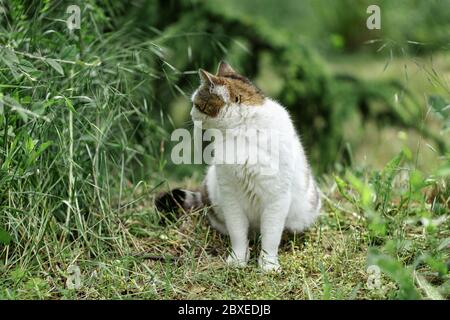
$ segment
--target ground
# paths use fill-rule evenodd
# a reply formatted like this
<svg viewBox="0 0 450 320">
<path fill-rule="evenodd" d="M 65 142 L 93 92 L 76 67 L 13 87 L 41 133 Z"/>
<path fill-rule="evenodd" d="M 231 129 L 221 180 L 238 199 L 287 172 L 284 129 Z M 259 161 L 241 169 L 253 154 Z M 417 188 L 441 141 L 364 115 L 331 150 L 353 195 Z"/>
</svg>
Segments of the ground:
<svg viewBox="0 0 450 320">
<path fill-rule="evenodd" d="M 115 238 L 99 240 L 112 246 L 107 250 L 103 244 L 101 254 L 91 251 L 78 239 L 63 247 L 49 241 L 41 250 L 47 251 L 48 260 L 39 261 L 34 269 L 11 268 L 0 278 L 1 298 L 15 298 L 150 299 L 338 299 L 443 298 L 448 295 L 448 271 L 442 261 L 448 260 L 448 227 L 447 216 L 435 215 L 429 224 L 424 222 L 424 215 L 418 213 L 427 206 L 427 193 L 422 189 L 424 203 L 412 201 L 406 206 L 398 203 L 399 198 L 393 196 L 388 205 L 387 230 L 383 235 L 374 236 L 372 218 L 361 209 L 364 205 L 363 192 L 359 187 L 350 188 L 347 181 L 354 181 L 350 176 L 336 183 L 333 177 L 327 176 L 320 185 L 325 194 L 322 215 L 315 225 L 303 234 L 295 235 L 284 234 L 280 250 L 280 261 L 283 271 L 278 274 L 264 273 L 257 267 L 256 256 L 259 246 L 257 238 L 252 244 L 252 257 L 248 266 L 242 269 L 230 268 L 223 262 L 229 247 L 228 238 L 211 229 L 202 210 L 170 216 L 155 214 L 151 194 L 133 189 L 135 197 L 142 200 L 117 213 Z M 373 260 L 390 253 L 374 270 L 369 268 Z M 443 186 L 439 183 L 426 190 L 437 193 Z M 401 177 L 395 182 L 400 190 L 404 182 Z M 79 283 L 76 272 L 70 266 L 80 269 Z M 425 254 L 435 260 L 419 259 Z M 377 247 L 383 253 L 372 253 Z M 370 203 L 365 210 L 370 211 Z"/>
</svg>

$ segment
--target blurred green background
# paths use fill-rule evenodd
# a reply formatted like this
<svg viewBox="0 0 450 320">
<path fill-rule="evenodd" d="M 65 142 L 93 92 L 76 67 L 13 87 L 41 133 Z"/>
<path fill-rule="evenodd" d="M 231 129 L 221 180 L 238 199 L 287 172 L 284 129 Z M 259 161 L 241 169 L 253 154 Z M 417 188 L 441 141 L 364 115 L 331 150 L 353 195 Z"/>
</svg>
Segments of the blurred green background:
<svg viewBox="0 0 450 320">
<path fill-rule="evenodd" d="M 448 56 L 450 25 L 450 1 L 444 1 L 308 1 L 214 1 L 173 3 L 168 8 L 182 12 L 181 18 L 170 25 L 169 30 L 177 34 L 176 38 L 164 37 L 160 43 L 168 49 L 168 58 L 173 67 L 189 75 L 179 77 L 184 96 L 178 95 L 164 106 L 176 127 L 185 125 L 191 107 L 187 98 L 199 83 L 194 72 L 198 66 L 214 71 L 218 60 L 225 58 L 238 70 L 252 78 L 267 94 L 283 103 L 292 113 L 316 172 L 342 169 L 342 165 L 372 166 L 379 168 L 401 150 L 404 141 L 415 151 L 420 143 L 431 145 L 430 149 L 422 148 L 418 165 L 428 172 L 446 147 L 444 141 L 448 139 L 448 131 L 442 131 L 442 106 L 447 105 L 449 89 L 447 81 L 449 66 Z M 381 30 L 369 30 L 365 24 L 370 14 L 365 10 L 374 3 L 381 8 Z M 176 167 L 173 172 L 193 169 Z M 181 171 L 180 175 L 190 175 Z"/>
<path fill-rule="evenodd" d="M 76 293 L 65 289 L 66 266 L 76 261 L 95 271 L 98 261 L 119 262 L 120 271 L 112 271 L 98 294 L 96 281 L 86 297 L 121 297 L 128 289 L 121 272 L 131 269 L 145 276 L 144 283 L 153 284 L 153 274 L 140 259 L 141 253 L 178 255 L 186 259 L 195 249 L 201 251 L 184 267 L 195 266 L 204 249 L 197 246 L 211 235 L 200 215 L 184 216 L 171 224 L 153 208 L 153 198 L 156 192 L 178 185 L 192 187 L 201 183 L 204 165 L 174 165 L 170 159 L 171 148 L 170 133 L 178 127 L 190 128 L 190 96 L 199 84 L 197 70 L 202 67 L 214 73 L 220 60 L 225 59 L 238 71 L 252 79 L 268 95 L 283 104 L 292 116 L 324 195 L 324 217 L 317 234 L 328 233 L 312 241 L 307 256 L 318 260 L 321 264 L 293 270 L 289 275 L 314 274 L 320 278 L 314 286 L 326 299 L 328 286 L 324 271 L 338 270 L 333 279 L 340 284 L 344 275 L 352 278 L 347 289 L 352 295 L 360 284 L 367 247 L 391 239 L 399 242 L 394 257 L 401 255 L 406 232 L 416 248 L 391 267 L 391 274 L 404 280 L 403 265 L 422 255 L 424 246 L 437 256 L 434 269 L 446 276 L 448 260 L 441 251 L 448 243 L 445 215 L 448 211 L 450 70 L 450 0 L 404 0 L 400 1 L 350 0 L 329 1 L 319 0 L 248 1 L 236 0 L 0 0 L 0 277 L 0 297 L 76 297 Z M 175 280 L 188 283 L 197 276 L 203 279 L 217 278 L 218 292 L 223 294 L 227 279 L 207 262 L 203 270 L 185 273 L 174 264 Z M 150 297 L 181 297 L 172 291 L 169 262 L 159 273 L 165 288 Z M 381 30 L 369 30 L 366 25 L 368 5 L 378 5 L 381 10 Z M 70 4 L 80 7 L 80 29 L 70 30 L 67 25 Z M 188 218 L 199 222 L 191 229 L 194 240 L 178 240 Z M 270 280 L 266 285 L 283 298 L 287 297 Z M 358 255 L 341 261 L 348 248 L 354 248 Z M 335 248 L 333 261 L 335 265 L 327 265 L 325 257 Z M 46 280 L 49 275 L 58 275 L 58 284 L 51 284 Z M 372 230 L 390 233 L 372 238 Z M 259 297 L 260 282 L 251 280 Z M 352 242 L 342 241 L 342 231 Z M 414 288 L 407 276 L 406 288 Z M 316 248 L 325 249 L 318 256 Z M 297 259 L 300 264 L 309 259 Z M 400 181 L 394 184 L 397 173 Z"/>
<path fill-rule="evenodd" d="M 448 134 L 449 68 L 450 1 L 444 1 L 311 1 L 221 1 L 217 0 L 49 1 L 16 0 L 2 2 L 0 41 L 1 46 L 0 93 L 4 98 L 0 124 L 3 190 L 9 190 L 21 174 L 33 190 L 37 188 L 33 179 L 42 182 L 36 171 L 49 172 L 47 185 L 58 186 L 56 193 L 63 198 L 75 196 L 66 190 L 81 188 L 86 195 L 91 185 L 123 186 L 126 180 L 132 185 L 144 181 L 154 184 L 167 178 L 174 180 L 202 174 L 203 165 L 174 166 L 170 160 L 170 134 L 175 128 L 192 126 L 189 118 L 190 96 L 199 83 L 197 72 L 199 67 L 215 72 L 219 60 L 226 59 L 237 70 L 255 81 L 267 95 L 281 102 L 290 111 L 316 173 L 340 172 L 347 166 L 379 168 L 401 150 L 405 143 L 413 150 L 421 149 L 416 164 L 429 173 L 447 149 Z M 367 7 L 375 3 L 381 8 L 381 30 L 370 30 L 366 27 Z M 70 15 L 66 10 L 69 5 L 79 5 L 81 29 L 69 30 L 66 22 Z M 106 180 L 106 172 L 122 178 Z M 95 197 L 87 202 L 97 205 Z M 69 174 L 70 179 L 60 179 Z"/>
<path fill-rule="evenodd" d="M 226 59 L 237 70 L 252 79 L 271 97 L 278 100 L 290 111 L 316 173 L 340 172 L 347 166 L 379 168 L 407 145 L 419 155 L 416 160 L 419 167 L 427 172 L 433 169 L 448 148 L 449 55 L 450 9 L 449 1 L 316 1 L 222 1 L 216 0 L 50 1 L 2 1 L 0 92 L 3 102 L 0 125 L 3 190 L 11 189 L 19 174 L 36 189 L 33 179 L 42 182 L 36 172 L 49 172 L 47 185 L 57 186 L 59 196 L 72 198 L 74 190 L 88 188 L 106 183 L 108 187 L 144 181 L 154 184 L 167 178 L 174 180 L 201 174 L 204 167 L 198 165 L 174 166 L 170 160 L 170 134 L 176 127 L 190 127 L 190 96 L 199 83 L 197 72 L 199 67 L 215 72 L 219 60 Z M 367 7 L 375 3 L 381 8 L 381 30 L 370 30 L 366 27 Z M 66 10 L 69 5 L 79 5 L 81 29 L 69 30 L 66 22 L 70 15 Z M 122 178 L 106 181 L 106 172 Z"/>
</svg>

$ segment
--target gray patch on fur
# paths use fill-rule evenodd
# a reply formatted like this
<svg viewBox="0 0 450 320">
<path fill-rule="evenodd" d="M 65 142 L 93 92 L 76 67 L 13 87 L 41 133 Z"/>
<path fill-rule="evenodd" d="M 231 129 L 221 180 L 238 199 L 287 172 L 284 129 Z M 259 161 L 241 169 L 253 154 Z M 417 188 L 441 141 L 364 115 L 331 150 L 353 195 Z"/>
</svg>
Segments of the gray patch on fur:
<svg viewBox="0 0 450 320">
<path fill-rule="evenodd" d="M 183 206 L 184 209 L 193 210 L 201 208 L 203 205 L 201 193 L 187 190 L 182 190 L 185 192 L 185 196 Z"/>
<path fill-rule="evenodd" d="M 314 190 L 313 195 L 311 200 L 311 204 L 313 205 L 315 209 L 318 209 L 320 202 L 320 194 L 316 186 L 314 186 Z"/>
</svg>

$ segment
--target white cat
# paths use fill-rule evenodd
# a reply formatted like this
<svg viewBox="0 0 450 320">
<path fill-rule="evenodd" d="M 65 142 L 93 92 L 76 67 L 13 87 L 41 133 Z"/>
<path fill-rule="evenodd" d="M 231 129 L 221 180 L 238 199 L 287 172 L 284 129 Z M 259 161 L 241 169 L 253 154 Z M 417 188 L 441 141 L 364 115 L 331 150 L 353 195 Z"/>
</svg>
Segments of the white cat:
<svg viewBox="0 0 450 320">
<path fill-rule="evenodd" d="M 261 91 L 246 78 L 238 74 L 226 62 L 221 62 L 216 76 L 200 69 L 201 86 L 192 95 L 193 106 L 191 114 L 193 120 L 202 122 L 203 128 L 212 128 L 248 140 L 246 133 L 251 130 L 276 132 L 277 152 L 269 152 L 272 145 L 265 144 L 256 146 L 258 153 L 266 160 L 255 163 L 214 164 L 209 167 L 202 189 L 196 192 L 178 189 L 159 197 L 157 205 L 161 210 L 173 207 L 173 200 L 185 209 L 195 209 L 205 206 L 209 207 L 208 215 L 211 225 L 221 232 L 230 236 L 232 250 L 226 262 L 238 266 L 245 266 L 249 258 L 249 231 L 260 232 L 262 250 L 259 257 L 259 266 L 266 271 L 279 271 L 278 249 L 283 231 L 300 232 L 312 224 L 319 215 L 321 205 L 320 194 L 307 162 L 301 143 L 286 109 L 276 102 L 264 96 Z M 215 147 L 223 147 L 217 142 Z M 273 166 L 276 162 L 275 172 Z"/>
</svg>

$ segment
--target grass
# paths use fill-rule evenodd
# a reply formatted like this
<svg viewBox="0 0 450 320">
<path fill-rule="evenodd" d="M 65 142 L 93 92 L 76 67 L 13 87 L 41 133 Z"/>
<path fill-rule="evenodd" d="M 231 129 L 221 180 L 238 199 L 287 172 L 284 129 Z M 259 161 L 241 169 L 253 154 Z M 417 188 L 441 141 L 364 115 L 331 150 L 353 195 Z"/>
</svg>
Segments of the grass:
<svg viewBox="0 0 450 320">
<path fill-rule="evenodd" d="M 364 299 L 409 298 L 442 299 L 449 296 L 448 259 L 449 234 L 448 223 L 449 190 L 447 181 L 440 173 L 427 177 L 421 177 L 419 172 L 411 167 L 406 156 L 401 153 L 381 171 L 349 172 L 343 178 L 326 176 L 321 185 L 325 198 L 323 214 L 315 226 L 301 235 L 284 235 L 280 251 L 280 261 L 284 271 L 280 274 L 264 274 L 257 268 L 255 254 L 259 245 L 258 239 L 254 239 L 251 263 L 244 269 L 227 268 L 223 260 L 229 246 L 228 239 L 210 228 L 202 211 L 181 214 L 170 219 L 155 212 L 148 191 L 145 187 L 124 191 L 123 198 L 139 199 L 118 214 L 110 226 L 112 235 L 108 241 L 110 248 L 104 247 L 101 252 L 94 252 L 80 240 L 84 235 L 60 245 L 59 241 L 46 235 L 34 262 L 30 263 L 33 244 L 26 244 L 22 257 L 10 256 L 7 249 L 2 267 L 0 298 L 6 299 L 33 299 L 40 298 L 63 299 L 77 298 L 88 299 L 288 299 Z M 367 267 L 374 264 L 380 267 L 380 287 L 371 290 L 367 284 L 371 274 Z M 68 271 L 70 265 L 79 266 L 81 275 L 81 288 L 70 290 L 67 285 L 74 275 Z M 93 231 L 88 229 L 88 238 L 93 239 Z"/>
<path fill-rule="evenodd" d="M 166 129 L 172 126 L 161 102 L 179 99 L 186 95 L 174 79 L 186 75 L 173 67 L 170 59 L 176 49 L 164 47 L 165 35 L 155 29 L 150 35 L 134 25 L 126 6 L 102 7 L 95 0 L 83 7 L 83 26 L 79 31 L 69 32 L 62 17 L 65 17 L 64 2 L 35 1 L 30 7 L 19 1 L 8 2 L 8 15 L 0 16 L 0 299 L 444 299 L 449 297 L 449 154 L 439 154 L 417 135 L 392 129 L 386 135 L 374 130 L 372 140 L 364 139 L 366 145 L 354 152 L 353 166 L 346 168 L 336 163 L 336 172 L 318 177 L 324 194 L 324 212 L 316 225 L 302 235 L 285 235 L 280 250 L 281 274 L 264 274 L 256 266 L 259 239 L 254 239 L 251 264 L 245 269 L 226 268 L 223 260 L 230 241 L 209 227 L 203 211 L 164 216 L 155 211 L 152 201 L 156 192 L 177 185 L 196 187 L 203 177 L 196 168 L 174 168 L 167 163 Z M 378 143 L 385 137 L 395 146 L 389 157 L 383 147 L 369 149 L 367 141 Z M 448 86 L 431 72 L 430 90 L 439 86 L 439 94 L 448 94 Z M 379 267 L 380 287 L 370 288 Z M 440 118 L 432 129 L 446 133 Z M 363 154 L 379 160 L 362 162 Z M 439 112 L 445 122 L 445 102 Z M 334 62 L 337 69 L 350 67 Z M 169 29 L 168 37 L 179 31 Z M 194 176 L 181 182 L 181 176 Z"/>
</svg>

